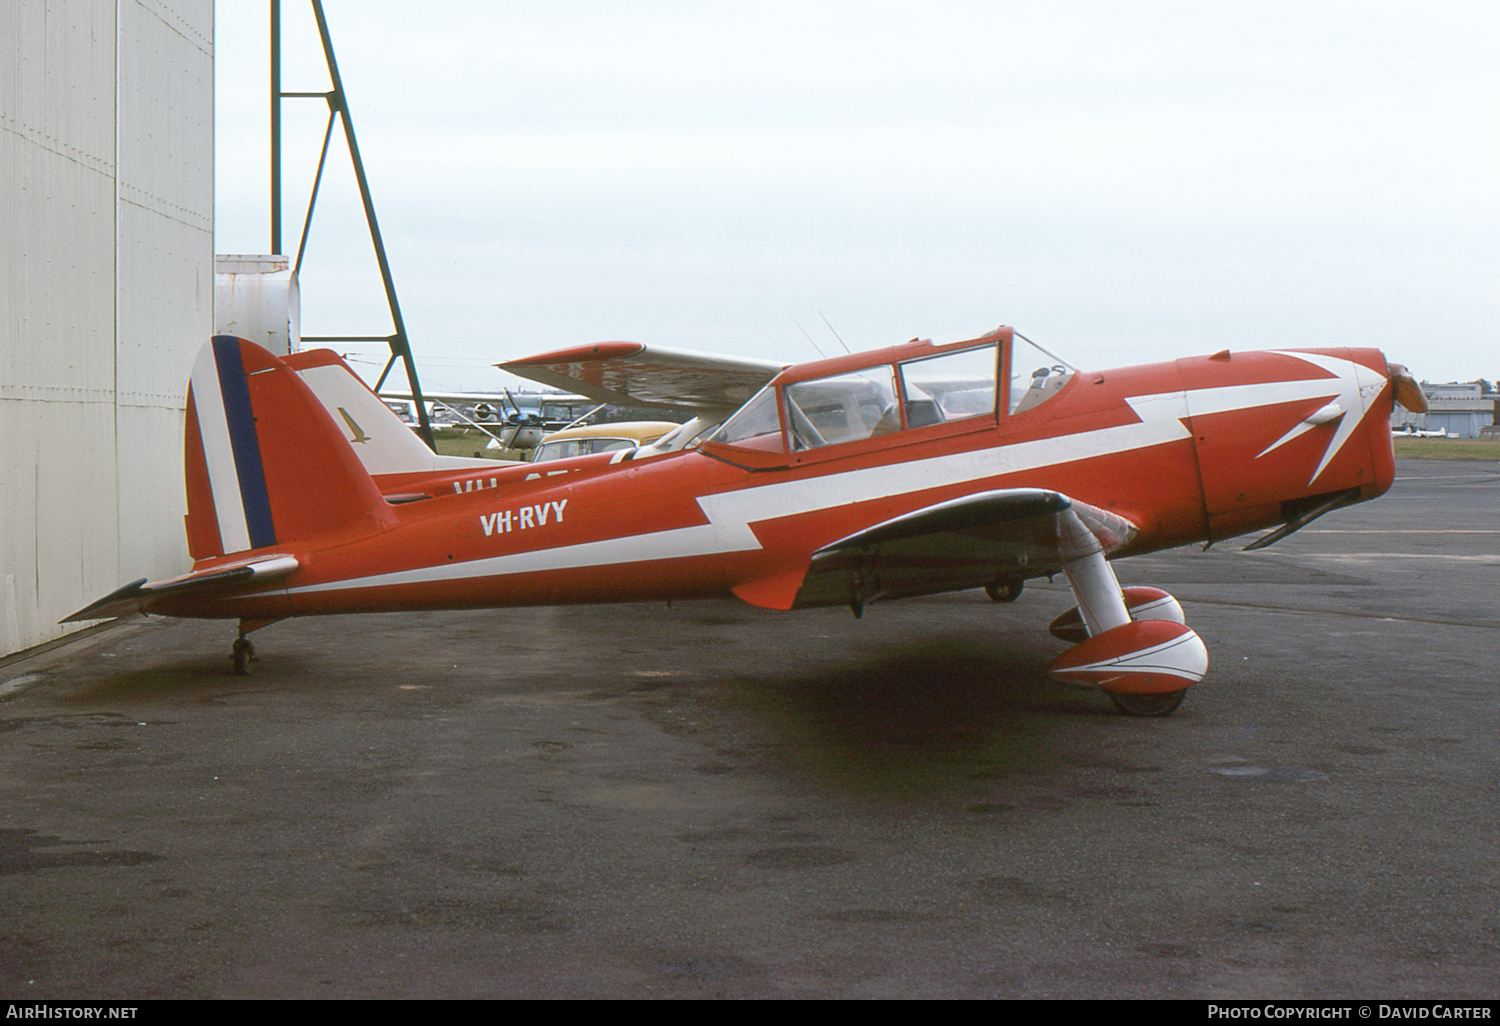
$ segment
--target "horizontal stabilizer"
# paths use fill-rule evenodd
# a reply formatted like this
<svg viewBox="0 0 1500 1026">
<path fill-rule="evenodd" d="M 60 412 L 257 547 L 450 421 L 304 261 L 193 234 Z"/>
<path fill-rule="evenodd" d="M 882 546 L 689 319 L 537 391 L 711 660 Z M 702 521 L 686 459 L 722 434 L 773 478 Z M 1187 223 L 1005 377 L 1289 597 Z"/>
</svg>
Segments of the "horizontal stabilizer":
<svg viewBox="0 0 1500 1026">
<path fill-rule="evenodd" d="M 299 563 L 294 556 L 277 554 L 258 557 L 254 559 L 218 565 L 177 577 L 152 583 L 143 578 L 121 588 L 60 621 L 66 623 L 86 620 L 114 618 L 147 611 L 154 602 L 166 597 L 191 592 L 205 592 L 231 585 L 240 586 L 250 582 L 267 583 L 286 576 L 298 569 Z"/>
</svg>

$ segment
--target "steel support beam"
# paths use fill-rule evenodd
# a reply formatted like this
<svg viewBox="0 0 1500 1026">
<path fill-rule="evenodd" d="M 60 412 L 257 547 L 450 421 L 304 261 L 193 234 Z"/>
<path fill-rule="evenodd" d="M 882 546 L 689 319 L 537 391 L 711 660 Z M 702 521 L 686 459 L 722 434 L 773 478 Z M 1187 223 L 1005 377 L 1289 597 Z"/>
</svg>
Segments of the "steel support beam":
<svg viewBox="0 0 1500 1026">
<path fill-rule="evenodd" d="M 322 98 L 329 107 L 329 119 L 298 245 L 294 270 L 300 271 L 335 122 L 341 123 L 387 300 L 393 331 L 387 336 L 304 336 L 304 341 L 386 341 L 392 355 L 377 385 L 377 389 L 398 359 L 402 362 L 417 409 L 419 432 L 428 446 L 435 449 L 434 437 L 377 218 L 321 0 L 311 0 L 327 68 L 331 89 L 323 92 L 299 92 L 282 90 L 280 60 L 281 26 L 281 0 L 270 0 L 271 124 L 271 252 L 282 254 L 282 207 L 281 102 L 287 98 Z"/>
</svg>

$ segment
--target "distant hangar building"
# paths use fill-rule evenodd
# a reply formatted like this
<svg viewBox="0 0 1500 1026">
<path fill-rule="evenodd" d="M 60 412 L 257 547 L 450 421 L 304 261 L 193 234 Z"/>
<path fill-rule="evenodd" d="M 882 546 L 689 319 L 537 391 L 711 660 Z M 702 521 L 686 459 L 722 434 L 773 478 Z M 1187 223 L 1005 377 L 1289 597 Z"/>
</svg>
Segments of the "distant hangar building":
<svg viewBox="0 0 1500 1026">
<path fill-rule="evenodd" d="M 1435 384 L 1423 382 L 1421 387 L 1430 407 L 1426 413 L 1416 414 L 1398 408 L 1391 424 L 1397 430 L 1408 426 L 1423 431 L 1445 431 L 1450 438 L 1477 438 L 1500 422 L 1500 394 L 1485 390 L 1485 382 Z"/>
<path fill-rule="evenodd" d="M 169 577 L 189 565 L 182 531 L 184 387 L 194 357 L 213 329 L 213 0 L 6 0 L 0 7 L 0 35 L 9 51 L 0 68 L 0 163 L 4 184 L 0 306 L 0 656 L 37 645 L 65 633 L 56 621 L 137 576 Z"/>
</svg>

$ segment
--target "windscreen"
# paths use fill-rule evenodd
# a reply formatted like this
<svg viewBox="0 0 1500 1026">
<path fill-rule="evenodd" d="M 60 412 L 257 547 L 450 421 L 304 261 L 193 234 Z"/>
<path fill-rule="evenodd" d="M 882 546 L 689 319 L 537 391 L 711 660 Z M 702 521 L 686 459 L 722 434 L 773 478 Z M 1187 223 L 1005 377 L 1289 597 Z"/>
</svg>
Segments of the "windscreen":
<svg viewBox="0 0 1500 1026">
<path fill-rule="evenodd" d="M 1011 414 L 1019 414 L 1038 406 L 1056 395 L 1074 375 L 1075 370 L 1058 357 L 1017 334 L 1013 342 L 1009 404 Z"/>
</svg>

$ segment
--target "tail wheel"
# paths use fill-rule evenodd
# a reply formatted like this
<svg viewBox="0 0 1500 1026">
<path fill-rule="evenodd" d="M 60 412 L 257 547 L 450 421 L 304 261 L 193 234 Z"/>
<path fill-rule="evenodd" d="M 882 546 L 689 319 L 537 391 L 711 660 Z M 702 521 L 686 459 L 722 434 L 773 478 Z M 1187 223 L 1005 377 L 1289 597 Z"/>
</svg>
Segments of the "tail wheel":
<svg viewBox="0 0 1500 1026">
<path fill-rule="evenodd" d="M 992 601 L 1007 603 L 1016 601 L 1024 590 L 1024 580 L 1009 581 L 993 583 L 985 586 L 986 593 Z"/>
<path fill-rule="evenodd" d="M 247 675 L 249 671 L 249 662 L 254 656 L 254 646 L 250 640 L 242 636 L 233 643 L 231 656 L 233 676 Z"/>
<path fill-rule="evenodd" d="M 1117 692 L 1107 692 L 1114 705 L 1121 711 L 1129 715 L 1140 717 L 1163 717 L 1169 715 L 1179 707 L 1186 694 L 1186 688 L 1175 691 L 1151 694 L 1141 694 Z"/>
</svg>

